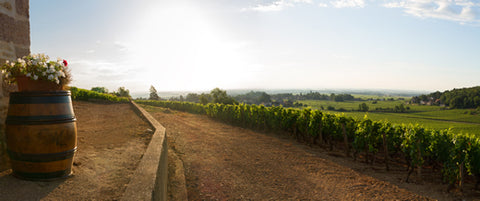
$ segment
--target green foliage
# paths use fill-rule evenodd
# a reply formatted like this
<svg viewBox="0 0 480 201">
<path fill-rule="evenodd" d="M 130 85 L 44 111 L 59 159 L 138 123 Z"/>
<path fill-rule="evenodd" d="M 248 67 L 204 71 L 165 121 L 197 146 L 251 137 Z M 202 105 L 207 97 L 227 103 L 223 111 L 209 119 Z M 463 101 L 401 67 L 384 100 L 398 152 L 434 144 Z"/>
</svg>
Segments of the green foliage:
<svg viewBox="0 0 480 201">
<path fill-rule="evenodd" d="M 213 103 L 229 104 L 233 104 L 237 103 L 236 100 L 229 96 L 227 94 L 225 90 L 222 90 L 218 88 L 214 88 L 210 93 L 210 94 L 213 99 Z"/>
<path fill-rule="evenodd" d="M 448 90 L 444 92 L 435 92 L 427 95 L 423 95 L 414 97 L 412 97 L 411 102 L 414 103 L 427 103 L 433 105 L 445 104 L 451 108 L 475 108 L 480 106 L 480 86 L 476 86 L 478 87 L 464 88 L 458 89 Z"/>
<path fill-rule="evenodd" d="M 272 102 L 271 98 L 270 94 L 269 96 L 266 92 L 259 92 L 251 91 L 245 94 L 235 96 L 234 98 L 236 101 L 248 104 L 269 104 Z"/>
<path fill-rule="evenodd" d="M 158 95 L 157 91 L 152 84 L 149 90 L 150 92 L 149 96 L 149 100 L 159 100 L 160 98 Z"/>
<path fill-rule="evenodd" d="M 94 91 L 100 93 L 108 93 L 108 89 L 107 89 L 104 87 L 93 87 L 92 86 L 91 91 Z"/>
<path fill-rule="evenodd" d="M 352 146 L 358 151 L 365 150 L 369 152 L 374 153 L 378 152 L 380 145 L 381 147 L 382 139 L 382 123 L 373 121 L 364 117 L 366 118 L 362 121 L 358 123 L 357 128 L 355 133 L 355 137 Z"/>
<path fill-rule="evenodd" d="M 110 94 L 101 93 L 94 91 L 79 88 L 75 87 L 70 87 L 71 95 L 72 99 L 75 100 L 101 102 L 122 103 L 131 101 L 128 98 L 124 97 L 118 97 L 114 95 Z"/>
<path fill-rule="evenodd" d="M 444 107 L 438 106 L 410 105 L 404 105 L 405 112 L 402 113 L 399 109 L 397 113 L 393 111 L 396 105 L 400 109 L 404 101 L 380 101 L 376 104 L 373 104 L 369 101 L 336 102 L 316 100 L 317 101 L 308 100 L 299 102 L 307 104 L 314 109 L 327 109 L 328 106 L 338 108 L 346 108 L 345 114 L 359 120 L 361 120 L 366 113 L 358 111 L 359 104 L 365 103 L 369 108 L 368 117 L 374 121 L 387 120 L 392 123 L 399 124 L 405 123 L 406 124 L 419 124 L 429 128 L 443 130 L 451 127 L 453 132 L 460 133 L 466 133 L 479 134 L 480 138 L 480 110 L 475 115 L 471 115 L 472 111 L 476 112 L 478 110 L 466 109 L 449 109 Z M 334 113 L 342 113 L 336 109 L 331 111 Z"/>
<path fill-rule="evenodd" d="M 359 109 L 358 110 L 360 111 L 367 112 L 369 109 L 368 105 L 365 103 L 361 103 L 363 104 L 359 104 Z"/>
<path fill-rule="evenodd" d="M 204 105 L 208 104 L 210 102 L 211 96 L 208 94 L 206 94 L 202 93 L 199 97 L 199 102 Z"/>
<path fill-rule="evenodd" d="M 428 148 L 431 143 L 430 138 L 431 136 L 427 130 L 417 124 L 418 125 L 410 125 L 406 127 L 405 132 L 402 138 L 402 150 L 406 157 L 411 166 L 416 167 L 422 166 L 424 163 L 424 157 L 430 155 Z"/>
<path fill-rule="evenodd" d="M 186 96 L 185 101 L 189 102 L 193 102 L 197 103 L 200 102 L 199 97 L 199 95 L 195 93 L 188 93 Z"/>
<path fill-rule="evenodd" d="M 129 98 L 130 97 L 129 90 L 124 87 L 119 87 L 117 91 L 115 92 L 114 90 L 113 94 L 119 97 L 125 97 Z"/>
<path fill-rule="evenodd" d="M 354 97 L 350 94 L 336 94 L 332 93 L 330 96 L 331 100 L 337 102 L 349 101 L 354 100 Z"/>
</svg>

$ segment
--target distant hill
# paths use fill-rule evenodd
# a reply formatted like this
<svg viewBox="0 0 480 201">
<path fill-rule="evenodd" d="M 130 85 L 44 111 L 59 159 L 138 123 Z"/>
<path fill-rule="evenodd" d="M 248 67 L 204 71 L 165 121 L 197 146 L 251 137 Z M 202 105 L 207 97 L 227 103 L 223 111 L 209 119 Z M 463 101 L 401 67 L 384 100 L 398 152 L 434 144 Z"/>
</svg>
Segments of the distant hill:
<svg viewBox="0 0 480 201">
<path fill-rule="evenodd" d="M 289 93 L 296 94 L 314 92 L 318 92 L 322 94 L 329 94 L 333 93 L 338 94 L 355 94 L 364 95 L 389 96 L 398 96 L 407 97 L 418 96 L 422 94 L 428 93 L 428 91 L 402 90 L 394 90 L 384 89 L 386 90 L 378 89 L 226 89 L 228 95 L 235 96 L 244 94 L 248 93 L 252 91 L 258 91 L 265 92 L 270 95 L 279 94 Z M 204 93 L 210 93 L 210 90 L 206 91 L 169 91 L 165 92 L 159 91 L 158 94 L 161 98 L 168 99 L 174 97 L 178 97 L 181 95 L 185 97 L 188 93 L 195 93 L 199 94 Z M 135 98 L 141 98 L 139 97 L 148 98 L 149 96 L 149 91 L 143 92 L 131 92 L 131 96 Z"/>
<path fill-rule="evenodd" d="M 476 108 L 480 107 L 480 86 L 475 86 L 477 87 L 455 89 L 442 92 L 439 91 L 425 95 L 415 96 L 411 98 L 411 103 L 425 104 L 432 105 L 443 105 L 447 106 L 451 108 Z"/>
</svg>

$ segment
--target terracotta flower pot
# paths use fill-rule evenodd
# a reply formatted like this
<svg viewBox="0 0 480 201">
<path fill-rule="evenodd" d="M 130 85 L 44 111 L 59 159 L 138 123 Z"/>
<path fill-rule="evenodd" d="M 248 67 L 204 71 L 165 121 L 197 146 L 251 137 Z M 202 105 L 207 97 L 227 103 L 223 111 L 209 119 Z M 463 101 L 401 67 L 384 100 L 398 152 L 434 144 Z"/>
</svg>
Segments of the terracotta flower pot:
<svg viewBox="0 0 480 201">
<path fill-rule="evenodd" d="M 54 91 L 63 90 L 64 88 L 63 86 L 54 82 L 45 80 L 34 80 L 28 77 L 24 76 L 17 76 L 16 79 L 19 92 L 36 91 Z"/>
</svg>

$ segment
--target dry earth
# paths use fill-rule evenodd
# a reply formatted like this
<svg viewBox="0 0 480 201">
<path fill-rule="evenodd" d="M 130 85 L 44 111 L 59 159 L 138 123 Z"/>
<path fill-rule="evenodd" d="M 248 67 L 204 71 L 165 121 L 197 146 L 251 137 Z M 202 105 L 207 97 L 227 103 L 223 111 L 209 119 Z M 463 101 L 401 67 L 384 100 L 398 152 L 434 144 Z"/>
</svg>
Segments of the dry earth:
<svg viewBox="0 0 480 201">
<path fill-rule="evenodd" d="M 446 185 L 442 184 L 440 178 L 428 178 L 430 174 L 426 171 L 423 178 L 414 175 L 410 184 L 405 182 L 405 166 L 401 164 L 391 165 L 392 170 L 387 172 L 382 164 L 372 166 L 343 156 L 342 152 L 329 152 L 322 148 L 308 146 L 294 141 L 289 136 L 258 132 L 229 125 L 210 119 L 202 115 L 196 115 L 148 106 L 144 106 L 167 130 L 169 148 L 175 152 L 184 167 L 187 192 L 189 200 L 479 200 L 480 195 L 479 191 L 465 190 L 463 195 L 459 193 L 446 192 Z M 177 175 L 169 171 L 169 191 L 179 189 L 180 182 L 175 182 Z M 172 200 L 176 199 L 174 193 L 169 195 Z"/>
<path fill-rule="evenodd" d="M 73 177 L 49 182 L 36 182 L 19 180 L 10 175 L 10 171 L 0 172 L 0 200 L 118 200 L 122 195 L 150 140 L 152 132 L 147 131 L 152 128 L 133 111 L 130 104 L 97 104 L 79 101 L 73 103 L 75 113 L 77 118 L 78 136 L 78 150 L 75 154 L 73 172 Z"/>
</svg>

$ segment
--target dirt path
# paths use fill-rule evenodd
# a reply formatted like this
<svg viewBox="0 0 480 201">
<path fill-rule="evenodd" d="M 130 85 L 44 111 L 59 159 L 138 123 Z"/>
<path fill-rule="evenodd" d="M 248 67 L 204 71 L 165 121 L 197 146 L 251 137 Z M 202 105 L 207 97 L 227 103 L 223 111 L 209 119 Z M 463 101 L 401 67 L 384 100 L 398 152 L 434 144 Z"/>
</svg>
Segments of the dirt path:
<svg viewBox="0 0 480 201">
<path fill-rule="evenodd" d="M 0 200 L 120 200 L 126 187 L 151 138 L 151 133 L 146 130 L 151 128 L 148 124 L 135 114 L 130 104 L 98 104 L 86 102 L 73 102 L 74 109 L 77 119 L 77 133 L 78 148 L 74 158 L 73 177 L 49 182 L 36 182 L 19 180 L 10 175 L 10 171 L 0 172 Z"/>
<path fill-rule="evenodd" d="M 183 161 L 188 195 L 189 200 L 226 200 L 234 199 L 249 200 L 299 200 L 303 199 L 312 200 L 429 200 L 429 198 L 413 193 L 390 182 L 386 179 L 381 181 L 356 170 L 364 168 L 364 164 L 357 162 L 344 162 L 352 159 L 341 159 L 335 162 L 335 157 L 329 156 L 321 151 L 295 142 L 289 139 L 235 127 L 211 120 L 207 117 L 146 106 L 146 108 L 160 123 L 166 127 L 169 143 Z M 427 190 L 431 187 L 426 186 L 418 189 Z M 345 164 L 355 164 L 353 169 Z"/>
</svg>

